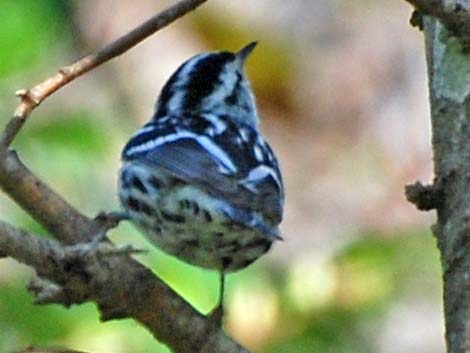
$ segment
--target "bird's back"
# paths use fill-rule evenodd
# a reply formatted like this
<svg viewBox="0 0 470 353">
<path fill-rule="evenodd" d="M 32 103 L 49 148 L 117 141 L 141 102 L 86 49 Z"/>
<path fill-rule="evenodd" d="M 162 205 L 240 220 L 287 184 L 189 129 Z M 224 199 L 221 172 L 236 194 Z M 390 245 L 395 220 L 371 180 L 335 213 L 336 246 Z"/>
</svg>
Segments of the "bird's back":
<svg viewBox="0 0 470 353">
<path fill-rule="evenodd" d="M 223 273 L 245 267 L 266 252 L 270 247 L 273 241 L 280 238 L 278 226 L 282 218 L 284 195 L 281 177 L 275 156 L 259 132 L 259 119 L 253 93 L 244 71 L 244 62 L 257 43 L 253 42 L 234 53 L 225 51 L 199 54 L 187 60 L 174 72 L 164 86 L 158 100 L 153 118 L 132 137 L 123 150 L 119 192 L 122 205 L 131 218 L 157 246 L 169 253 L 195 265 L 216 269 Z"/>
<path fill-rule="evenodd" d="M 120 175 L 120 197 L 122 205 L 153 242 L 165 251 L 195 265 L 227 271 L 232 271 L 245 267 L 266 252 L 279 235 L 278 226 L 282 218 L 283 188 L 277 162 L 269 146 L 255 129 L 229 117 L 207 113 L 198 115 L 188 114 L 183 118 L 179 116 L 165 116 L 154 119 L 135 134 L 124 148 L 122 157 L 124 162 Z"/>
</svg>

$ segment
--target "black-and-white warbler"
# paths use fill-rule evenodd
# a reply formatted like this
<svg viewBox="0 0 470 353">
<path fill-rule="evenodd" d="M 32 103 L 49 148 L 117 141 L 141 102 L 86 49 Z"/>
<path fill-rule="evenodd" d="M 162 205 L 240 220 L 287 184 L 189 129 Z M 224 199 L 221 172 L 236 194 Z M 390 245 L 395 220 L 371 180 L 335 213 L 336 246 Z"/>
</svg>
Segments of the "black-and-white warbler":
<svg viewBox="0 0 470 353">
<path fill-rule="evenodd" d="M 243 70 L 244 62 L 255 46 L 254 41 L 235 53 L 225 51 L 199 54 L 182 64 L 164 86 L 157 102 L 153 118 L 132 136 L 122 152 L 123 163 L 119 177 L 119 196 L 123 207 L 130 218 L 158 248 L 191 264 L 220 271 L 221 279 L 220 308 L 223 300 L 224 273 L 246 267 L 270 249 L 273 241 L 280 239 L 278 226 L 282 219 L 284 196 L 282 180 L 277 161 L 271 149 L 259 132 L 258 116 L 251 88 Z"/>
</svg>

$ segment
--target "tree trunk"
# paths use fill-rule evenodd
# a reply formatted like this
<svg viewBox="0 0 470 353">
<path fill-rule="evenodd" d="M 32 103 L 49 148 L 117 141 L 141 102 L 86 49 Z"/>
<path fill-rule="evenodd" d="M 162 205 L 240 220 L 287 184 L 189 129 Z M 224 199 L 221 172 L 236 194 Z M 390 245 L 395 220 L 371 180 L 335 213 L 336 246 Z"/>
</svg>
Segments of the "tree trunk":
<svg viewBox="0 0 470 353">
<path fill-rule="evenodd" d="M 447 349 L 449 353 L 470 353 L 470 115 L 470 57 L 457 38 L 449 34 L 448 30 L 434 17 L 424 16 L 423 21 L 429 82 L 435 178 L 433 186 L 425 188 L 418 183 L 407 190 L 409 200 L 413 190 L 420 196 L 412 201 L 421 209 L 437 209 L 437 223 L 433 228 L 441 255 L 444 286 L 444 306 Z"/>
</svg>

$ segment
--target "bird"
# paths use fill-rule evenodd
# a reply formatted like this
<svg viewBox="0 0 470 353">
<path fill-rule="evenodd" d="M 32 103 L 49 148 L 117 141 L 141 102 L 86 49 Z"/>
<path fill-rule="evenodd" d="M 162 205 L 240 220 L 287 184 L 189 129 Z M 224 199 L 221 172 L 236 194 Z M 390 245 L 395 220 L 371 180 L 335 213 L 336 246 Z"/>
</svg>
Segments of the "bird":
<svg viewBox="0 0 470 353">
<path fill-rule="evenodd" d="M 223 300 L 226 274 L 245 268 L 268 251 L 274 242 L 281 239 L 279 228 L 283 216 L 284 190 L 279 164 L 273 151 L 261 133 L 258 113 L 253 92 L 244 69 L 245 62 L 258 43 L 252 42 L 235 52 L 221 51 L 200 53 L 181 64 L 164 85 L 156 102 L 152 118 L 133 135 L 126 144 L 121 155 L 122 165 L 119 172 L 118 183 L 119 200 L 126 215 L 157 248 L 189 264 L 218 271 L 220 275 L 219 300 L 214 312 L 223 312 Z"/>
</svg>

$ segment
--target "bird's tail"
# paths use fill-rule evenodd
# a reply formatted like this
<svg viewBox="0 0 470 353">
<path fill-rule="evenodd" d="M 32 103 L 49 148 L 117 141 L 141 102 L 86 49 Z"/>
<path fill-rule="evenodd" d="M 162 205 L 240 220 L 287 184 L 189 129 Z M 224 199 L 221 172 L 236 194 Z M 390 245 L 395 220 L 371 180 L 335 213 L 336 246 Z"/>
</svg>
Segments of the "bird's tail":
<svg viewBox="0 0 470 353">
<path fill-rule="evenodd" d="M 271 226 L 266 223 L 259 215 L 254 212 L 246 211 L 232 206 L 225 202 L 220 202 L 219 208 L 222 213 L 232 221 L 237 224 L 239 224 L 257 231 L 264 235 L 272 241 L 277 240 L 284 240 L 280 235 L 279 228 L 276 226 Z"/>
</svg>

